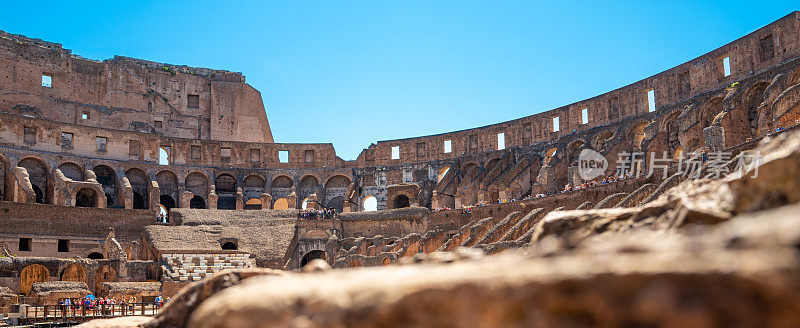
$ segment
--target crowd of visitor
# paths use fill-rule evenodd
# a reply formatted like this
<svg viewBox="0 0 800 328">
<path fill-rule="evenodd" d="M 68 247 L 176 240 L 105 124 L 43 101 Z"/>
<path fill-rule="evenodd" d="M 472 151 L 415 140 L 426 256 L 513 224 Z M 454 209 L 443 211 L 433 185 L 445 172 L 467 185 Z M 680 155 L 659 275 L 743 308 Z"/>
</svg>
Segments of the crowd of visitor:
<svg viewBox="0 0 800 328">
<path fill-rule="evenodd" d="M 298 215 L 300 219 L 318 220 L 333 219 L 337 218 L 337 214 L 336 210 L 330 209 L 321 209 L 317 210 L 300 210 Z"/>
<path fill-rule="evenodd" d="M 84 310 L 93 311 L 131 311 L 143 304 L 151 305 L 156 309 L 160 308 L 171 300 L 170 297 L 164 298 L 160 295 L 157 295 L 152 302 L 146 302 L 143 300 L 138 300 L 132 296 L 118 300 L 113 297 L 96 297 L 90 294 L 83 298 L 65 298 L 59 300 L 59 305 L 62 311 L 69 312 L 75 312 Z"/>
</svg>

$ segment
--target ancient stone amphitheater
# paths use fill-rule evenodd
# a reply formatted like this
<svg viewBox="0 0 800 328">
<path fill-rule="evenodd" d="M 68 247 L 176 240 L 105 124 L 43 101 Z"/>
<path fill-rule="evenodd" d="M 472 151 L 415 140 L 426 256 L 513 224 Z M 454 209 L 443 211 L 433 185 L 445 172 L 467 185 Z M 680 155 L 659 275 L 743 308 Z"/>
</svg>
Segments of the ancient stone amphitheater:
<svg viewBox="0 0 800 328">
<path fill-rule="evenodd" d="M 570 105 L 502 123 L 436 135 L 373 142 L 353 161 L 341 160 L 331 144 L 275 144 L 259 92 L 248 85 L 240 73 L 159 63 L 123 57 L 100 61 L 78 57 L 55 43 L 0 32 L 0 266 L 1 304 L 8 313 L 19 309 L 11 303 L 57 304 L 59 295 L 110 295 L 149 298 L 158 293 L 173 300 L 155 316 L 88 322 L 89 326 L 204 327 L 733 327 L 794 327 L 800 323 L 800 128 L 800 12 L 794 12 L 758 30 L 695 59 L 635 83 Z M 599 177 L 586 179 L 581 153 L 588 149 L 605 156 L 608 165 Z"/>
</svg>

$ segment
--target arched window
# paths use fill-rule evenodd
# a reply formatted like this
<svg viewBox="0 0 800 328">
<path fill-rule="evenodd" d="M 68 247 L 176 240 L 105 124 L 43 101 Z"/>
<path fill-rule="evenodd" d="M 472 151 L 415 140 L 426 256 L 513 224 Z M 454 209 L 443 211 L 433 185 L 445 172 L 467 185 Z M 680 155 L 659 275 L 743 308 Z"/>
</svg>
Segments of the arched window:
<svg viewBox="0 0 800 328">
<path fill-rule="evenodd" d="M 363 210 L 366 211 L 377 211 L 377 207 L 378 203 L 377 202 L 377 198 L 373 196 L 369 196 L 364 199 L 363 204 Z"/>
</svg>

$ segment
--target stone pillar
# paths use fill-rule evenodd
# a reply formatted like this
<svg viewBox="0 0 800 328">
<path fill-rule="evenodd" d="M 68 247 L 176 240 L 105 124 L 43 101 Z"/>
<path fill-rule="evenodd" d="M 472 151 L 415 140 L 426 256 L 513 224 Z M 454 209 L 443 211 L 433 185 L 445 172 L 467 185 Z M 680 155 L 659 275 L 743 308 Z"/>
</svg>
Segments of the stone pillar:
<svg viewBox="0 0 800 328">
<path fill-rule="evenodd" d="M 705 142 L 705 146 L 709 148 L 712 152 L 715 151 L 720 151 L 725 149 L 725 132 L 723 127 L 719 126 L 710 126 L 703 129 L 703 134 Z"/>
<path fill-rule="evenodd" d="M 218 197 L 215 191 L 215 187 L 212 185 L 209 192 L 207 208 L 210 209 L 216 209 L 217 207 Z"/>
<path fill-rule="evenodd" d="M 288 204 L 288 208 L 290 209 L 294 209 L 298 208 L 297 203 L 297 197 L 295 192 L 293 191 L 292 193 L 287 196 L 286 197 Z"/>
<path fill-rule="evenodd" d="M 31 203 L 35 203 L 36 199 L 35 193 L 32 187 L 30 180 L 29 175 L 27 171 L 24 167 L 17 167 L 13 170 L 13 174 L 17 183 L 16 183 L 18 188 L 14 191 L 14 197 L 13 201 Z"/>
<path fill-rule="evenodd" d="M 150 182 L 149 195 L 150 205 L 149 209 L 157 209 L 160 204 L 160 189 L 158 184 L 155 180 L 151 180 Z"/>
<path fill-rule="evenodd" d="M 262 205 L 262 209 L 271 209 L 272 197 L 271 195 L 266 193 L 262 193 L 260 197 L 261 199 Z"/>
<path fill-rule="evenodd" d="M 180 208 L 190 208 L 191 199 L 195 196 L 192 192 L 186 190 L 182 190 L 179 195 L 179 202 Z"/>
<path fill-rule="evenodd" d="M 244 197 L 242 189 L 239 187 L 236 192 L 236 201 L 235 208 L 236 210 L 240 210 L 244 209 Z"/>
<path fill-rule="evenodd" d="M 116 197 L 122 197 L 121 200 L 123 205 L 125 209 L 133 209 L 133 194 L 132 187 L 127 177 L 123 176 L 120 180 L 121 186 L 119 195 Z M 117 174 L 123 174 L 120 170 Z"/>
<path fill-rule="evenodd" d="M 454 197 L 454 208 L 458 209 L 462 208 L 462 202 L 461 197 Z"/>
</svg>

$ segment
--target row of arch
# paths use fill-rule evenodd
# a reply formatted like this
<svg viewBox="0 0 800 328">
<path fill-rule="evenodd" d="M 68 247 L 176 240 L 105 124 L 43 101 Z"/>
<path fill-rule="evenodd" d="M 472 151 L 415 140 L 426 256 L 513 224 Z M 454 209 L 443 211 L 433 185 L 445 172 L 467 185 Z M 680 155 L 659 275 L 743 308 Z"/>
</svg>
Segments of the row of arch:
<svg viewBox="0 0 800 328">
<path fill-rule="evenodd" d="M 167 210 L 178 205 L 178 191 L 182 188 L 195 194 L 189 203 L 189 208 L 206 208 L 210 189 L 209 179 L 206 174 L 199 172 L 190 172 L 180 186 L 177 174 L 169 170 L 162 170 L 154 175 L 160 191 L 158 202 Z M 260 196 L 266 188 L 266 178 L 256 173 L 247 175 L 240 184 L 232 174 L 222 173 L 215 177 L 213 186 L 218 198 L 217 209 L 235 209 L 237 192 L 241 189 L 245 196 L 247 208 L 261 208 Z M 28 156 L 20 160 L 17 165 L 26 169 L 36 198 L 35 203 L 49 203 L 52 196 L 51 175 L 46 162 L 36 157 Z M 132 189 L 132 204 L 134 209 L 148 209 L 150 202 L 149 196 L 150 178 L 144 170 L 137 168 L 131 168 L 123 172 Z M 102 187 L 106 197 L 108 207 L 120 208 L 124 206 L 117 196 L 120 188 L 116 171 L 107 165 L 100 164 L 92 168 L 98 182 Z M 278 175 L 272 179 L 271 190 L 275 195 L 273 205 L 278 208 L 288 207 L 287 195 L 294 191 L 294 179 L 286 175 Z M 326 180 L 324 198 L 330 200 L 344 195 L 351 181 L 349 177 L 342 175 L 334 175 Z M 304 175 L 300 181 L 300 189 L 298 195 L 303 199 L 320 191 L 319 179 L 313 175 Z M 57 166 L 66 178 L 76 181 L 85 181 L 85 171 L 78 163 L 66 162 Z M 92 207 L 98 195 L 90 188 L 83 188 L 76 193 L 76 206 Z M 0 178 L 4 179 L 7 171 L 7 162 L 0 162 L 3 166 Z M 4 191 L 0 185 L 0 198 Z"/>
<path fill-rule="evenodd" d="M 26 295 L 30 294 L 33 284 L 41 282 L 47 282 L 51 280 L 50 271 L 44 266 L 40 264 L 31 264 L 21 269 L 20 274 L 19 283 L 20 293 Z M 82 282 L 88 282 L 88 277 L 86 269 L 78 263 L 72 263 L 64 268 L 58 276 L 59 281 Z M 116 281 L 117 275 L 116 269 L 109 265 L 101 265 L 95 272 L 95 286 L 96 290 L 100 290 L 100 284 L 104 282 L 109 282 Z M 145 279 L 154 280 L 159 278 L 161 272 L 152 272 L 149 267 Z"/>
</svg>

